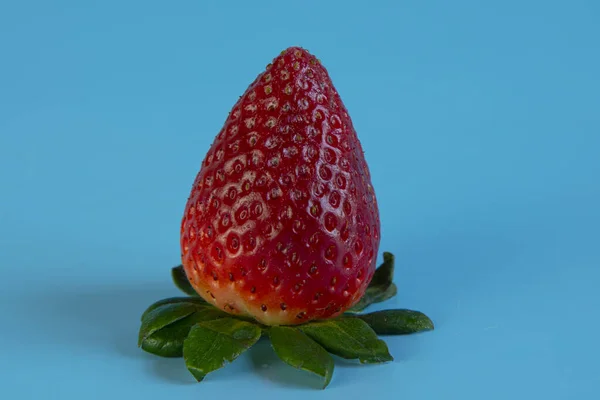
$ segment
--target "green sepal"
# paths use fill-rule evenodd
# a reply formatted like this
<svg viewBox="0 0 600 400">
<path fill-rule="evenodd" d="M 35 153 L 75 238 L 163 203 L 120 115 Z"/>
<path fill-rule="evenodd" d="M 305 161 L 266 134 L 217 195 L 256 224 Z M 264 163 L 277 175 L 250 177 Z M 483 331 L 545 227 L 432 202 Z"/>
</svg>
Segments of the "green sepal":
<svg viewBox="0 0 600 400">
<path fill-rule="evenodd" d="M 157 331 L 192 314 L 196 311 L 196 305 L 189 303 L 175 303 L 171 304 L 166 304 L 154 309 L 147 314 L 142 321 L 138 337 L 138 347 L 151 335 Z"/>
<path fill-rule="evenodd" d="M 397 294 L 397 288 L 393 281 L 395 258 L 392 253 L 384 252 L 383 255 L 384 261 L 376 270 L 370 283 L 365 293 L 358 303 L 345 312 L 351 314 L 360 312 L 372 304 L 385 301 L 393 297 Z"/>
<path fill-rule="evenodd" d="M 361 312 L 365 309 L 372 304 L 382 302 L 387 300 L 393 297 L 397 294 L 397 286 L 393 283 L 385 289 L 378 287 L 369 287 L 363 296 L 358 303 L 351 308 L 346 311 L 346 314 L 357 314 Z"/>
<path fill-rule="evenodd" d="M 144 351 L 163 357 L 183 357 L 183 344 L 191 329 L 195 324 L 206 321 L 229 317 L 229 314 L 208 305 L 198 305 L 194 313 L 184 318 L 166 326 L 150 335 L 142 342 L 141 347 Z"/>
<path fill-rule="evenodd" d="M 172 279 L 175 285 L 183 292 L 191 296 L 199 296 L 197 292 L 195 291 L 190 283 L 186 273 L 182 265 L 180 265 L 172 268 L 171 273 Z"/>
<path fill-rule="evenodd" d="M 404 309 L 394 309 L 392 310 L 384 310 L 356 316 L 355 318 L 359 319 L 367 323 L 377 334 L 390 335 L 395 335 L 410 334 L 434 329 L 434 325 L 431 319 L 421 312 Z"/>
<path fill-rule="evenodd" d="M 204 301 L 201 297 L 172 297 L 170 298 L 166 298 L 158 301 L 149 306 L 144 312 L 141 317 L 141 320 L 144 320 L 149 313 L 155 309 L 161 306 L 168 304 L 187 303 L 191 303 L 200 305 L 204 305 L 208 306 L 209 304 Z"/>
<path fill-rule="evenodd" d="M 369 286 L 388 286 L 392 283 L 394 274 L 395 264 L 395 256 L 391 253 L 387 252 L 383 252 L 383 262 L 376 270 L 371 281 Z"/>
<path fill-rule="evenodd" d="M 202 381 L 207 374 L 223 367 L 226 362 L 231 362 L 257 342 L 261 335 L 261 329 L 254 324 L 232 318 L 223 318 L 218 320 L 200 322 L 192 327 L 183 345 L 183 354 L 187 368 L 197 381 Z"/>
<path fill-rule="evenodd" d="M 273 349 L 280 359 L 293 367 L 313 373 L 323 378 L 323 389 L 327 387 L 331 380 L 334 369 L 334 360 L 325 349 L 297 328 L 280 326 L 274 326 L 269 329 L 269 335 Z"/>
<path fill-rule="evenodd" d="M 346 359 L 358 359 L 362 363 L 380 363 L 394 361 L 385 342 L 378 338 L 376 334 L 367 323 L 360 319 L 349 317 L 339 318 L 310 323 L 300 326 L 301 330 L 331 353 Z"/>
</svg>

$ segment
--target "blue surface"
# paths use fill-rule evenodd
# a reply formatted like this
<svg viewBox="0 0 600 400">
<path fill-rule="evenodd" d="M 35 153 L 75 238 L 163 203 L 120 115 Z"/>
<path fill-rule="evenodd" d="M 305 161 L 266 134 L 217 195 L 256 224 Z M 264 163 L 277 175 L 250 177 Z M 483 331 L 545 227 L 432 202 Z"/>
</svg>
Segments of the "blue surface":
<svg viewBox="0 0 600 400">
<path fill-rule="evenodd" d="M 600 248 L 600 51 L 600 3 L 591 1 L 459 1 L 291 2 L 160 1 L 13 1 L 0 4 L 0 304 L 1 325 L 0 394 L 7 398 L 166 399 L 257 398 L 354 397 L 368 393 L 390 399 L 591 399 L 600 397 L 598 329 Z M 361 367 L 339 362 L 330 388 L 323 392 L 312 389 L 308 377 L 278 362 L 265 344 L 196 385 L 180 360 L 160 360 L 135 348 L 140 313 L 153 301 L 177 293 L 170 283 L 169 268 L 179 261 L 179 225 L 183 207 L 201 160 L 237 97 L 279 51 L 293 44 L 306 47 L 323 61 L 350 111 L 371 168 L 383 222 L 382 249 L 397 253 L 399 295 L 379 308 L 406 307 L 424 311 L 436 321 L 436 332 L 386 339 L 396 362 L 383 366 Z"/>
</svg>

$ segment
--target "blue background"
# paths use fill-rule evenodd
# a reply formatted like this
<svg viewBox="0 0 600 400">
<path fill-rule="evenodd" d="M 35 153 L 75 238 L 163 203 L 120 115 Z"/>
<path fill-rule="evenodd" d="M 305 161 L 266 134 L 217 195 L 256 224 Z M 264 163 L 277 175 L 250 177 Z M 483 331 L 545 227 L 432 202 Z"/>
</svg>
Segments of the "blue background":
<svg viewBox="0 0 600 400">
<path fill-rule="evenodd" d="M 279 398 L 382 396 L 406 399 L 590 399 L 600 397 L 599 343 L 600 221 L 600 4 L 596 1 L 304 1 L 300 2 L 252 1 L 24 1 L 1 2 L 0 9 L 0 310 L 1 320 L 0 393 L 10 398 L 197 399 L 217 396 Z M 339 362 L 329 389 L 316 391 L 310 378 L 278 362 L 265 343 L 197 385 L 180 360 L 163 360 L 144 353 L 135 346 L 140 314 L 152 301 L 179 293 L 170 285 L 169 268 L 179 262 L 179 226 L 184 204 L 201 160 L 238 96 L 273 57 L 291 44 L 306 47 L 323 61 L 349 110 L 370 164 L 383 222 L 381 250 L 396 252 L 399 296 L 377 308 L 407 307 L 424 311 L 437 323 L 435 332 L 386 339 L 396 362 L 381 366 L 354 366 Z"/>
</svg>

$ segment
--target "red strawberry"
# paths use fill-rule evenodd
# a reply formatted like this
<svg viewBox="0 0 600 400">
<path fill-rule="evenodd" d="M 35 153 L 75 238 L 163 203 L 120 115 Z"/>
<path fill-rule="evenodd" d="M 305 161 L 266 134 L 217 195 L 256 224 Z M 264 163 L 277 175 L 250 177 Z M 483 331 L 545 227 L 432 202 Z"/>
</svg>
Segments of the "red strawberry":
<svg viewBox="0 0 600 400">
<path fill-rule="evenodd" d="M 363 295 L 374 273 L 380 234 L 380 224 L 377 204 L 362 149 L 350 118 L 326 70 L 317 59 L 302 48 L 292 47 L 282 52 L 250 86 L 234 106 L 204 160 L 189 197 L 181 227 L 182 262 L 190 282 L 200 296 L 229 313 L 250 316 L 267 325 L 289 325 L 336 316 L 355 304 Z"/>
</svg>

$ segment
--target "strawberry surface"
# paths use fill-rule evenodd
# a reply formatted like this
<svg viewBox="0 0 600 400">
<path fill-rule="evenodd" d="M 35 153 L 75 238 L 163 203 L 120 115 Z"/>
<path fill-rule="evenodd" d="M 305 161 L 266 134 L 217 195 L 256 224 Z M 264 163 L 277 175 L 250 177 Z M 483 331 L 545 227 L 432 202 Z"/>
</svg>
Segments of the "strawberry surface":
<svg viewBox="0 0 600 400">
<path fill-rule="evenodd" d="M 182 263 L 191 284 L 201 297 L 228 313 L 249 316 L 266 325 L 293 325 L 336 316 L 353 305 L 361 298 L 373 276 L 380 237 L 379 212 L 366 161 L 350 117 L 325 68 L 315 57 L 302 48 L 292 46 L 276 57 L 248 88 L 235 105 L 209 150 L 195 179 L 181 225 Z"/>
</svg>

